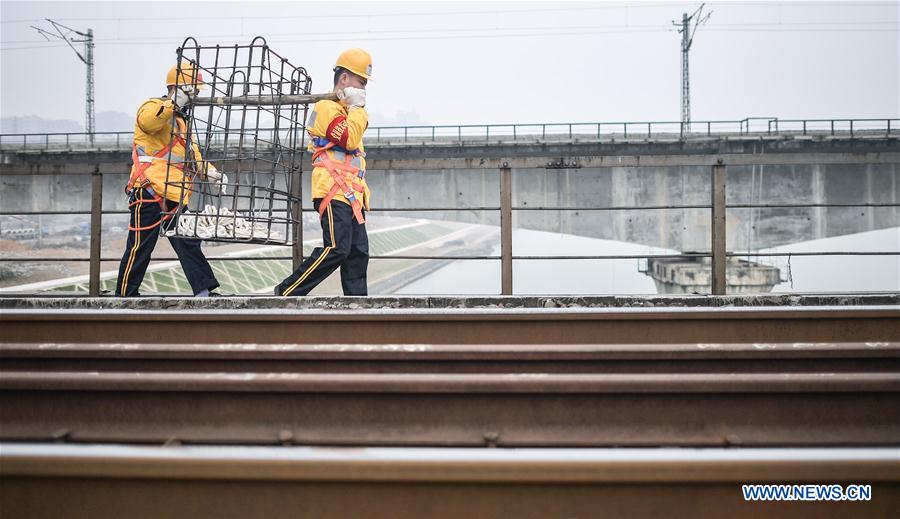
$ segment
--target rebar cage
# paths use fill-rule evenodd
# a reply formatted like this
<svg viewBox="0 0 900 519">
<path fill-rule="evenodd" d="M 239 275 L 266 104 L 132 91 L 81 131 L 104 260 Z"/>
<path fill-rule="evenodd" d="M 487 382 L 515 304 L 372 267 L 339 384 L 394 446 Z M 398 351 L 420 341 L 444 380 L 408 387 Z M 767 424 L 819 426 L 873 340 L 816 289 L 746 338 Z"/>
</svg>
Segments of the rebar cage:
<svg viewBox="0 0 900 519">
<path fill-rule="evenodd" d="M 193 104 L 183 112 L 186 128 L 183 136 L 186 142 L 194 144 L 200 156 L 187 150 L 185 158 L 168 156 L 166 189 L 180 192 L 180 205 L 163 224 L 163 232 L 169 236 L 217 241 L 277 245 L 292 245 L 296 239 L 300 222 L 301 169 L 305 148 L 307 104 L 280 103 L 281 95 L 310 94 L 311 78 L 304 68 L 295 66 L 269 48 L 264 38 L 256 36 L 249 45 L 200 46 L 194 38 L 187 38 L 177 52 L 176 88 L 193 89 L 193 85 L 181 85 L 193 80 L 192 67 L 196 67 L 203 85 Z M 249 96 L 269 97 L 269 102 L 247 104 L 240 100 Z M 173 123 L 173 139 L 180 129 Z M 213 178 L 215 169 L 222 175 L 220 179 Z"/>
</svg>

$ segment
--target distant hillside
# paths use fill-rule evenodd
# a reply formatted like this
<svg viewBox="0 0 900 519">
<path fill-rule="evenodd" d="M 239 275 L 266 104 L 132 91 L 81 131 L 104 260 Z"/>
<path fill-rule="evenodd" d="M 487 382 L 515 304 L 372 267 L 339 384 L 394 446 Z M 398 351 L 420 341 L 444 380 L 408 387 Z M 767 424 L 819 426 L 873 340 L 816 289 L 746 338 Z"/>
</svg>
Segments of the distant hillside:
<svg viewBox="0 0 900 519">
<path fill-rule="evenodd" d="M 377 112 L 373 112 L 369 114 L 369 126 L 374 127 L 397 126 L 415 126 L 426 125 L 430 124 L 422 119 L 416 111 L 398 111 L 394 117 Z"/>
<path fill-rule="evenodd" d="M 80 133 L 84 131 L 83 121 L 48 119 L 42 117 L 28 115 L 30 116 L 0 117 L 0 133 L 8 134 L 13 133 Z M 134 115 L 116 111 L 104 111 L 96 114 L 96 132 L 132 132 L 134 127 Z M 400 111 L 393 116 L 389 116 L 376 112 L 370 113 L 370 126 L 393 126 L 428 125 L 415 111 Z"/>
<path fill-rule="evenodd" d="M 0 133 L 75 133 L 84 131 L 84 123 L 71 120 L 47 119 L 36 116 L 18 116 L 14 117 L 0 117 Z M 133 116 L 118 111 L 104 111 L 96 114 L 96 132 L 105 132 L 133 131 L 134 122 Z"/>
<path fill-rule="evenodd" d="M 134 131 L 135 115 L 114 111 L 105 111 L 96 114 L 96 123 L 97 131 L 104 132 Z"/>
<path fill-rule="evenodd" d="M 68 120 L 52 120 L 34 116 L 21 116 L 19 117 L 4 117 L 0 118 L 0 133 L 43 133 L 66 132 L 79 132 L 83 131 L 82 125 L 74 121 Z"/>
</svg>

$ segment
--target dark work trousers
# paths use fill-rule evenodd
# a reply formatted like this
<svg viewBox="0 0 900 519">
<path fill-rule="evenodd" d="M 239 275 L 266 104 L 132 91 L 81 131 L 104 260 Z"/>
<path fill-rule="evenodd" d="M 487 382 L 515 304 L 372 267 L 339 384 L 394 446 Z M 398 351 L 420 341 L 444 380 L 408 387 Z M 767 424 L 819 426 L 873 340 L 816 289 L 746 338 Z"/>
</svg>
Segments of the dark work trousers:
<svg viewBox="0 0 900 519">
<path fill-rule="evenodd" d="M 365 225 L 357 222 L 353 217 L 352 207 L 342 201 L 334 200 L 326 208 L 320 219 L 323 233 L 323 247 L 316 247 L 302 265 L 275 288 L 275 294 L 286 296 L 299 296 L 306 295 L 339 267 L 344 296 L 367 296 L 367 270 L 369 255 L 369 245 Z M 314 208 L 318 211 L 322 199 L 314 199 Z"/>
<path fill-rule="evenodd" d="M 140 231 L 129 230 L 125 252 L 121 261 L 116 289 L 116 296 L 137 296 L 143 279 L 159 236 L 161 226 L 157 225 L 152 228 Z M 212 269 L 201 249 L 201 240 L 170 237 L 170 242 L 180 262 L 185 275 L 195 295 L 205 290 L 212 290 L 219 286 Z M 129 205 L 140 200 L 131 207 L 130 225 L 133 229 L 147 227 L 159 221 L 162 215 L 160 204 L 154 200 L 152 195 L 143 189 L 134 189 L 129 198 Z M 178 206 L 177 202 L 166 200 L 167 210 L 172 211 Z"/>
</svg>

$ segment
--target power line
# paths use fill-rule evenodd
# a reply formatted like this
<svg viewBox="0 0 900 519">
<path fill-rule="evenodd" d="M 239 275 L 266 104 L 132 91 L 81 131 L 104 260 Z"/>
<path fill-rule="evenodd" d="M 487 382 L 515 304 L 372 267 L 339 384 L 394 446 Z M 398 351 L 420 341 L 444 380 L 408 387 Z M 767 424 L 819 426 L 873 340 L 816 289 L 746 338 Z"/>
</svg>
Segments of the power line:
<svg viewBox="0 0 900 519">
<path fill-rule="evenodd" d="M 362 13 L 310 15 L 210 16 L 203 16 L 204 20 L 257 20 L 290 19 L 326 19 L 371 18 L 466 15 L 493 14 L 507 14 L 553 12 L 648 9 L 691 5 L 691 2 L 645 2 L 641 3 L 614 5 L 595 5 L 579 7 L 563 7 L 524 9 L 506 9 L 447 11 L 426 11 L 391 13 Z M 886 7 L 892 5 L 888 2 L 866 2 L 862 1 L 836 2 L 810 2 L 802 1 L 782 2 L 728 2 L 726 6 L 765 7 L 789 6 L 794 7 L 825 7 L 829 6 L 858 7 Z M 58 18 L 58 20 L 73 21 L 113 22 L 118 21 L 147 21 L 146 17 L 74 17 L 70 18 Z M 14 20 L 0 20 L 1 24 L 20 23 L 31 23 L 43 21 L 42 19 L 16 19 Z M 195 18 L 182 20 L 186 23 L 197 23 Z M 181 20 L 166 20 L 170 23 Z"/>
<path fill-rule="evenodd" d="M 617 26 L 613 25 L 595 26 L 546 26 L 512 27 L 499 29 L 486 27 L 475 28 L 412 29 L 370 30 L 355 34 L 362 37 L 368 34 L 379 35 L 383 34 L 420 33 L 432 34 L 436 32 L 468 32 L 489 31 L 493 32 L 502 31 L 557 30 L 618 29 L 668 29 L 667 25 L 647 25 Z M 180 36 L 160 36 L 156 37 L 112 38 L 97 40 L 97 42 L 144 41 L 184 39 Z M 249 35 L 242 33 L 233 33 L 231 34 L 199 35 L 195 38 L 235 38 L 245 37 Z M 267 42 L 271 37 L 288 36 L 297 36 L 296 31 L 286 33 L 269 33 L 265 35 Z M 322 32 L 304 32 L 303 36 L 319 36 L 334 35 L 334 31 L 326 31 Z M 8 44 L 13 43 L 34 43 L 33 39 L 3 42 Z"/>
<path fill-rule="evenodd" d="M 524 31 L 587 31 L 591 32 L 574 32 L 570 34 L 639 33 L 672 31 L 667 25 L 602 25 L 600 26 L 578 26 L 556 27 L 546 26 L 512 27 L 499 29 L 487 28 L 453 28 L 418 30 L 401 30 L 369 31 L 355 35 L 353 39 L 392 40 L 449 38 L 538 36 L 549 35 L 566 35 L 570 32 L 540 32 L 532 34 L 501 34 L 497 32 Z M 856 29 L 816 29 L 811 27 L 821 25 L 832 26 L 881 25 L 897 26 L 897 21 L 866 21 L 864 22 L 819 22 L 708 24 L 705 30 L 719 32 L 893 32 L 899 32 L 899 28 L 885 29 L 862 27 Z M 182 35 L 155 37 L 111 38 L 95 40 L 97 44 L 112 45 L 123 44 L 150 44 L 161 41 L 170 44 L 175 40 L 182 41 Z M 297 33 L 269 33 L 266 40 L 295 42 L 312 41 L 344 41 L 348 38 L 331 38 L 327 39 L 305 38 L 286 40 L 270 39 L 281 36 L 292 36 Z M 249 37 L 248 34 L 227 34 L 199 35 L 198 38 L 234 38 Z M 458 36 L 444 35 L 434 35 L 435 32 L 458 32 L 475 33 L 479 31 L 491 31 L 490 35 L 467 34 Z M 369 35 L 389 35 L 402 33 L 426 33 L 426 37 L 412 36 L 396 36 L 375 38 Z M 50 46 L 8 47 L 4 50 L 17 50 L 62 47 L 62 45 Z M 2 41 L 3 44 L 31 44 L 33 40 Z M 328 35 L 334 33 L 330 32 L 306 33 L 308 35 Z M 791 28 L 795 25 L 803 27 L 799 29 Z"/>
<path fill-rule="evenodd" d="M 296 15 L 274 16 L 267 15 L 251 16 L 204 16 L 204 20 L 261 20 L 284 19 L 335 19 L 358 18 L 376 18 L 430 16 L 473 15 L 494 14 L 507 14 L 553 12 L 593 11 L 608 10 L 624 10 L 683 6 L 690 2 L 644 2 L 642 3 L 615 5 L 597 5 L 573 7 L 561 7 L 521 9 L 457 10 L 449 11 L 425 11 L 390 13 L 361 13 L 309 15 Z M 60 20 L 75 21 L 146 21 L 146 17 L 108 17 L 104 18 L 60 18 Z M 4 21 L 0 23 L 19 23 L 41 21 L 25 19 Z M 744 5 L 757 5 L 752 2 L 745 2 Z M 184 22 L 194 22 L 194 19 L 188 19 Z M 847 4 L 856 4 L 854 1 Z"/>
<path fill-rule="evenodd" d="M 687 2 L 674 2 L 672 3 L 644 3 L 624 5 L 598 5 L 586 7 L 563 7 L 528 9 L 478 10 L 452 11 L 428 11 L 389 13 L 360 13 L 311 15 L 259 16 L 204 16 L 204 20 L 252 20 L 295 19 L 335 19 L 358 18 L 379 18 L 431 16 L 476 15 L 552 12 L 588 11 L 618 9 L 635 9 L 682 6 Z M 105 18 L 61 18 L 61 20 L 74 21 L 146 21 L 145 17 L 109 17 Z M 5 20 L 0 23 L 21 23 L 32 22 L 41 20 L 22 19 L 18 20 Z M 185 19 L 184 22 L 196 23 L 194 19 Z"/>
<path fill-rule="evenodd" d="M 358 34 L 429 33 L 442 32 L 510 31 L 547 30 L 626 29 L 645 29 L 654 28 L 662 30 L 670 30 L 668 25 L 651 24 L 639 25 L 630 24 L 628 25 L 559 26 L 538 26 L 494 28 L 462 28 L 370 30 Z M 842 22 L 808 22 L 766 23 L 732 23 L 706 24 L 707 29 L 713 29 L 735 27 L 784 27 L 788 29 L 792 26 L 845 26 L 868 25 L 886 25 L 897 26 L 900 21 L 883 21 Z M 95 39 L 96 43 L 135 41 L 147 42 L 157 40 L 171 41 L 182 36 L 165 36 L 151 37 L 144 37 Z M 244 33 L 198 35 L 197 38 L 232 38 L 247 37 Z M 32 44 L 35 40 L 17 40 L 1 42 L 5 44 Z M 294 36 L 295 32 L 288 33 L 268 33 L 266 38 L 281 36 Z M 333 35 L 333 30 L 323 32 L 307 32 L 303 35 Z"/>
<path fill-rule="evenodd" d="M 569 36 L 581 36 L 597 34 L 632 34 L 669 32 L 673 30 L 665 26 L 655 29 L 584 30 L 574 31 L 501 34 L 494 29 L 471 29 L 491 32 L 487 34 L 434 35 L 433 32 L 447 32 L 443 30 L 431 30 L 429 34 L 406 36 L 389 36 L 383 37 L 371 36 L 361 33 L 350 38 L 346 37 L 331 38 L 273 39 L 267 38 L 268 43 L 345 42 L 351 39 L 355 41 L 392 41 L 466 39 L 494 39 L 528 37 Z M 733 27 L 707 26 L 706 32 L 745 32 L 804 33 L 875 33 L 879 32 L 890 33 L 900 32 L 900 28 L 881 29 L 877 28 L 866 28 L 848 29 L 780 28 L 775 23 L 770 30 L 762 27 L 744 29 Z M 129 39 L 109 39 L 99 40 L 97 44 L 104 47 L 126 45 L 179 45 L 184 40 L 180 35 L 149 40 L 141 38 Z M 2 47 L 0 51 L 47 49 L 66 47 L 66 45 L 31 45 L 19 47 Z M 250 37 L 244 33 L 233 35 L 203 35 L 198 38 Z M 503 31 L 516 29 L 499 29 Z M 279 33 L 283 35 L 294 33 Z"/>
<path fill-rule="evenodd" d="M 473 38 L 484 39 L 526 37 L 559 36 L 572 36 L 602 34 L 628 34 L 661 32 L 656 30 L 606 31 L 580 31 L 552 32 L 508 34 L 482 34 L 450 35 L 430 35 L 395 37 L 373 37 L 362 35 L 356 35 L 351 39 L 355 41 L 393 41 L 416 40 L 455 39 Z M 111 41 L 101 44 L 105 46 L 130 45 L 179 45 L 184 40 L 179 37 L 176 42 L 174 37 L 168 41 Z M 268 43 L 345 42 L 349 40 L 346 36 L 338 38 L 290 39 L 267 39 Z M 45 45 L 41 46 L 15 47 L 11 48 L 0 48 L 0 51 L 9 50 L 43 49 L 65 47 L 61 45 Z"/>
</svg>

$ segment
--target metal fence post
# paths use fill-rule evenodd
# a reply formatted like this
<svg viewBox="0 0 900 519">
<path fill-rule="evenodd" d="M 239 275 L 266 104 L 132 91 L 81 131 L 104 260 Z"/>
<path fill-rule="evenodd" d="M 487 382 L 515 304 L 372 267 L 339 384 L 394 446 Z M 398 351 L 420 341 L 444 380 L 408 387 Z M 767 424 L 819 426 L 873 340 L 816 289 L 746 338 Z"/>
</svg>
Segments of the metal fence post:
<svg viewBox="0 0 900 519">
<path fill-rule="evenodd" d="M 296 172 L 293 176 L 293 182 L 291 188 L 291 195 L 295 197 L 290 208 L 294 225 L 293 231 L 294 235 L 294 242 L 292 246 L 292 267 L 294 271 L 303 263 L 303 235 L 302 190 L 302 169 L 298 167 Z"/>
<path fill-rule="evenodd" d="M 500 170 L 501 244 L 501 295 L 513 295 L 513 290 L 512 239 L 512 191 L 511 170 L 508 166 L 508 163 L 504 162 Z"/>
<path fill-rule="evenodd" d="M 726 295 L 726 288 L 726 175 L 725 166 L 722 159 L 719 159 L 716 164 L 712 166 L 711 177 L 711 204 L 712 208 L 711 215 L 711 264 L 712 272 L 711 285 L 713 295 Z"/>
<path fill-rule="evenodd" d="M 103 178 L 98 165 L 96 165 L 91 177 L 91 206 L 90 229 L 90 254 L 89 277 L 89 297 L 96 297 L 100 296 L 101 244 L 102 218 L 102 196 Z"/>
</svg>

